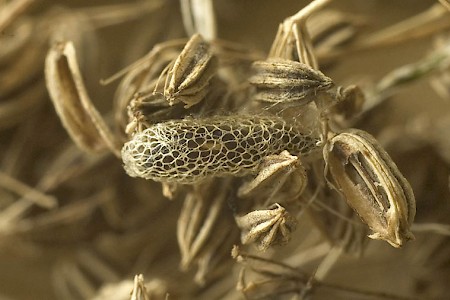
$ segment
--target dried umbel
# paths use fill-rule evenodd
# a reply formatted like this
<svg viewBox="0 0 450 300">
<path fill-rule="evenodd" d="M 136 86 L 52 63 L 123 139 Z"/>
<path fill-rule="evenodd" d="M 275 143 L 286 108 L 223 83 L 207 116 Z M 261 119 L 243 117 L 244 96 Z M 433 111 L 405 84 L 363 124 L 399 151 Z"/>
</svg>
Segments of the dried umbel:
<svg viewBox="0 0 450 300">
<path fill-rule="evenodd" d="M 291 239 L 291 233 L 295 228 L 297 223 L 295 219 L 288 213 L 284 207 L 283 207 L 277 203 L 267 209 L 253 211 L 243 216 L 239 216 L 235 217 L 237 225 L 242 231 L 241 240 L 243 244 L 257 243 L 258 250 L 266 251 L 270 246 L 277 245 L 284 245 Z"/>
<path fill-rule="evenodd" d="M 318 145 L 320 138 L 286 123 L 283 119 L 273 116 L 263 116 L 237 115 L 235 116 L 217 116 L 212 118 L 175 120 L 157 124 L 135 134 L 122 148 L 122 157 L 125 169 L 130 176 L 165 182 L 192 183 L 198 182 L 208 177 L 229 175 L 242 176 L 256 171 L 265 156 L 279 153 L 285 150 L 295 154 L 306 155 L 318 150 Z"/>
<path fill-rule="evenodd" d="M 413 238 L 410 228 L 415 216 L 415 199 L 410 185 L 400 172 L 397 167 L 386 152 L 373 137 L 366 132 L 354 129 L 340 133 L 330 138 L 324 150 L 324 158 L 327 164 L 327 174 L 330 185 L 340 191 L 348 203 L 359 215 L 364 222 L 374 231 L 369 237 L 386 241 L 395 247 L 400 247 L 408 240 Z"/>
<path fill-rule="evenodd" d="M 333 81 L 318 70 L 315 70 L 307 65 L 299 62 L 279 59 L 271 59 L 264 61 L 258 61 L 254 63 L 252 67 L 255 73 L 252 77 L 249 78 L 250 83 L 256 87 L 256 92 L 254 96 L 256 100 L 272 103 L 289 103 L 294 102 L 298 105 L 312 101 L 319 92 L 330 89 L 333 85 Z"/>
</svg>

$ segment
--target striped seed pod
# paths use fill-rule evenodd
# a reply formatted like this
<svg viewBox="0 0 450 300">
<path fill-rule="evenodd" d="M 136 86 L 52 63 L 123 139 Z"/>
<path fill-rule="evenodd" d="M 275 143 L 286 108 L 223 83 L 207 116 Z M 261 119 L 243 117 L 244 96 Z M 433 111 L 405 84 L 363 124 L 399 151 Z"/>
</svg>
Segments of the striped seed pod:
<svg viewBox="0 0 450 300">
<path fill-rule="evenodd" d="M 295 103 L 301 104 L 311 102 L 319 91 L 327 90 L 333 86 L 333 81 L 322 73 L 302 63 L 294 61 L 278 59 L 272 59 L 265 61 L 258 61 L 253 64 L 254 75 L 249 78 L 250 83 L 256 87 L 255 99 L 260 101 L 272 103 Z"/>
<path fill-rule="evenodd" d="M 395 164 L 384 149 L 378 144 L 374 137 L 361 130 L 349 129 L 330 138 L 324 150 L 324 158 L 327 164 L 327 178 L 331 186 L 341 192 L 347 202 L 358 214 L 373 232 L 369 237 L 375 239 L 383 239 L 395 247 L 400 247 L 408 240 L 414 238 L 410 230 L 415 214 L 415 199 L 410 185 L 400 172 Z"/>
<path fill-rule="evenodd" d="M 217 59 L 214 55 L 208 43 L 197 33 L 188 42 L 182 51 L 167 72 L 167 77 L 165 78 L 164 95 L 171 106 L 180 102 L 184 103 L 186 108 L 196 104 L 205 98 L 209 91 L 210 81 L 217 71 L 218 64 Z"/>
</svg>

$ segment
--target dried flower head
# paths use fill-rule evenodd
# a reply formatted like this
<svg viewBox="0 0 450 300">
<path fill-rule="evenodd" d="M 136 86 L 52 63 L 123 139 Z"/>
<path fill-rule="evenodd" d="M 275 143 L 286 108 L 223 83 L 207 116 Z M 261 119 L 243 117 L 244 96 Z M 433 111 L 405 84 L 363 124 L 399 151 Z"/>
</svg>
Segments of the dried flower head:
<svg viewBox="0 0 450 300">
<path fill-rule="evenodd" d="M 283 245 L 290 241 L 292 231 L 295 230 L 297 221 L 286 211 L 286 209 L 277 203 L 276 203 L 267 209 L 253 211 L 243 216 L 239 216 L 235 217 L 238 227 L 242 230 L 241 237 L 241 242 L 244 244 L 256 243 L 259 250 L 264 251 L 270 247 L 276 245 Z"/>
<path fill-rule="evenodd" d="M 195 34 L 188 42 L 173 64 L 167 71 L 167 75 L 165 79 L 164 91 L 164 95 L 171 106 L 182 101 L 187 109 L 203 100 L 208 92 L 211 78 L 215 75 L 217 68 L 217 59 L 213 54 L 208 43 L 204 41 L 200 34 Z"/>
</svg>

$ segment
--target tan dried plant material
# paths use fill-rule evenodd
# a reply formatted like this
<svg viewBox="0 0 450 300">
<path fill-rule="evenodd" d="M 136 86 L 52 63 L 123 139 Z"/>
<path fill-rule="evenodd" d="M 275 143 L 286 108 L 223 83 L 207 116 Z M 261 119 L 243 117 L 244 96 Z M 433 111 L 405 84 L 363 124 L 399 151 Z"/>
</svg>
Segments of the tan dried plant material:
<svg viewBox="0 0 450 300">
<path fill-rule="evenodd" d="M 132 292 L 130 298 L 130 300 L 151 300 L 148 296 L 146 288 L 144 284 L 144 276 L 141 274 L 137 275 L 135 275 L 134 280 L 134 284 Z"/>
<path fill-rule="evenodd" d="M 16 18 L 23 14 L 36 0 L 13 0 L 6 4 L 5 1 L 2 1 L 2 7 L 0 7 L 0 32 L 3 32 L 5 28 L 6 28 L 12 23 L 16 20 Z"/>
<path fill-rule="evenodd" d="M 295 230 L 297 222 L 286 210 L 286 209 L 277 203 L 276 203 L 267 209 L 253 211 L 243 216 L 236 216 L 235 219 L 238 226 L 241 230 L 241 241 L 244 245 L 249 244 L 256 243 L 258 250 L 265 251 L 270 247 L 277 245 L 284 245 L 288 243 L 291 238 L 291 232 Z"/>
<path fill-rule="evenodd" d="M 246 299 L 268 299 L 276 297 L 280 297 L 286 295 L 306 295 L 311 288 L 310 276 L 302 271 L 279 262 L 269 259 L 249 254 L 241 250 L 236 245 L 232 251 L 232 257 L 242 266 L 236 288 L 243 294 Z"/>
<path fill-rule="evenodd" d="M 204 40 L 200 34 L 195 34 L 187 43 L 178 57 L 168 69 L 166 74 L 163 72 L 162 76 L 166 75 L 164 87 L 164 95 L 171 106 L 180 102 L 185 103 L 185 108 L 189 108 L 203 100 L 209 91 L 210 81 L 215 74 L 217 69 L 217 59 L 213 54 L 208 43 Z"/>
<path fill-rule="evenodd" d="M 48 195 L 39 190 L 29 186 L 22 182 L 6 174 L 0 170 L 0 187 L 17 193 L 26 199 L 33 202 L 39 206 L 49 209 L 57 207 L 58 203 L 57 199 L 54 196 Z"/>
<path fill-rule="evenodd" d="M 243 198 L 252 198 L 258 201 L 262 198 L 267 202 L 273 200 L 283 199 L 285 201 L 296 199 L 301 195 L 307 184 L 307 179 L 306 172 L 300 160 L 297 156 L 290 155 L 288 151 L 284 151 L 278 155 L 268 155 L 259 166 L 258 175 L 252 180 L 241 185 L 238 191 L 238 197 Z"/>
<path fill-rule="evenodd" d="M 350 14 L 337 10 L 329 9 L 325 9 L 314 14 L 308 19 L 307 26 L 309 32 L 314 46 L 314 52 L 319 56 L 323 53 L 329 52 L 340 47 L 344 47 L 356 37 L 362 26 L 366 24 L 368 18 L 354 14 L 355 13 Z"/>
<path fill-rule="evenodd" d="M 157 87 L 158 79 L 163 71 L 180 53 L 183 42 L 178 40 L 177 43 L 173 42 L 156 45 L 149 53 L 125 70 L 126 74 L 116 90 L 114 110 L 116 123 L 121 131 L 131 134 L 135 130 L 141 130 L 137 127 L 141 124 L 159 122 L 168 117 L 178 118 L 182 109 L 181 105 L 170 106 L 163 95 L 163 87 Z"/>
<path fill-rule="evenodd" d="M 217 32 L 215 15 L 212 0 L 180 0 L 180 6 L 182 14 L 184 27 L 189 36 L 192 36 L 198 33 L 202 35 L 206 40 L 210 41 L 216 38 Z"/>
<path fill-rule="evenodd" d="M 280 118 L 272 115 L 262 116 L 240 115 L 234 115 L 197 119 L 190 118 L 165 122 L 154 125 L 135 135 L 122 147 L 122 158 L 126 172 L 133 177 L 139 177 L 164 182 L 172 182 L 188 184 L 197 183 L 208 178 L 227 175 L 244 176 L 256 172 L 265 156 L 279 153 L 285 150 L 301 155 L 305 157 L 320 150 L 318 146 L 319 137 L 303 129 L 291 125 Z"/>
<path fill-rule="evenodd" d="M 112 282 L 102 286 L 92 300 L 156 300 L 168 300 L 173 294 L 168 292 L 168 283 L 160 279 L 151 279 L 150 281 L 144 282 L 144 275 L 141 274 L 135 275 L 134 280 L 123 280 L 119 282 Z"/>
<path fill-rule="evenodd" d="M 43 103 L 43 97 L 38 96 L 46 92 L 41 77 L 43 62 L 46 51 L 47 34 L 39 31 L 42 19 L 21 16 L 5 30 L 0 36 L 0 67 L 0 76 L 3 80 L 0 80 L 0 114 L 5 115 L 1 118 L 21 120 L 32 108 L 36 108 L 39 104 Z M 17 122 L 7 122 L 15 125 Z"/>
<path fill-rule="evenodd" d="M 174 40 L 156 45 L 151 52 L 127 68 L 117 74 L 118 76 L 123 72 L 128 72 L 118 89 L 116 95 L 116 119 L 121 127 L 126 127 L 125 132 L 129 135 L 141 131 L 152 124 L 166 120 L 182 118 L 190 112 L 189 108 L 195 111 L 200 102 L 218 87 L 211 78 L 217 73 L 218 62 L 209 44 L 197 33 L 187 43 L 183 40 Z M 124 111 L 128 113 L 128 120 L 125 122 Z"/>
<path fill-rule="evenodd" d="M 355 85 L 351 85 L 346 87 L 338 87 L 336 93 L 336 104 L 332 106 L 332 111 L 336 114 L 331 116 L 336 119 L 336 118 L 341 117 L 343 120 L 348 122 L 351 121 L 362 112 L 364 105 L 366 101 L 364 93 L 361 88 Z"/>
<path fill-rule="evenodd" d="M 75 50 L 71 42 L 62 42 L 54 45 L 47 54 L 45 71 L 47 88 L 56 110 L 64 126 L 77 145 L 82 149 L 89 152 L 101 152 L 108 149 L 119 157 L 119 143 L 97 110 L 93 105 L 88 95 L 79 69 Z"/>
<path fill-rule="evenodd" d="M 279 27 L 268 56 L 270 58 L 280 58 L 290 60 L 298 61 L 307 65 L 314 69 L 318 69 L 318 64 L 313 49 L 312 41 L 306 25 L 306 22 L 311 15 L 319 10 L 332 0 L 314 0 L 296 14 L 290 17 L 286 18 L 284 22 Z"/>
<path fill-rule="evenodd" d="M 225 204 L 229 197 L 232 190 L 229 180 L 214 179 L 201 184 L 194 185 L 192 191 L 187 194 L 178 220 L 177 229 L 177 236 L 181 254 L 181 267 L 184 271 L 188 269 L 194 264 L 198 264 L 198 269 L 195 277 L 196 283 L 205 284 L 207 280 L 213 278 L 225 268 L 230 266 L 227 260 L 232 245 L 236 242 L 237 234 L 237 228 L 235 228 L 231 212 Z"/>
<path fill-rule="evenodd" d="M 358 214 L 373 232 L 369 237 L 375 239 L 381 239 L 386 241 L 394 247 L 400 247 L 407 241 L 414 238 L 410 230 L 416 212 L 414 195 L 410 185 L 400 172 L 395 164 L 386 152 L 372 136 L 361 130 L 351 129 L 330 137 L 324 151 L 324 158 L 327 164 L 326 175 L 331 186 L 340 192 L 348 203 Z"/>
<path fill-rule="evenodd" d="M 265 61 L 258 61 L 252 64 L 252 68 L 255 74 L 249 78 L 249 82 L 256 87 L 255 99 L 261 101 L 271 103 L 284 103 L 288 104 L 293 102 L 297 105 L 302 105 L 314 100 L 319 92 L 329 90 L 333 85 L 333 81 L 321 72 L 312 68 L 305 64 L 291 60 L 275 59 L 269 59 Z"/>
<path fill-rule="evenodd" d="M 0 39 L 2 46 L 0 49 L 0 64 L 3 68 L 3 66 L 9 64 L 13 60 L 17 58 L 17 56 L 24 47 L 30 40 L 32 36 L 33 31 L 34 19 L 32 18 L 23 17 L 16 20 L 9 28 L 5 29 L 5 34 L 1 35 Z"/>
<path fill-rule="evenodd" d="M 311 199 L 311 204 L 304 208 L 306 213 L 310 218 L 315 227 L 317 227 L 321 233 L 331 245 L 343 248 L 347 253 L 361 255 L 368 241 L 367 237 L 368 233 L 367 226 L 361 223 L 360 219 L 354 210 L 348 206 L 346 202 L 337 200 L 340 195 L 332 190 L 315 186 L 312 186 L 307 188 L 302 196 L 303 199 Z"/>
</svg>

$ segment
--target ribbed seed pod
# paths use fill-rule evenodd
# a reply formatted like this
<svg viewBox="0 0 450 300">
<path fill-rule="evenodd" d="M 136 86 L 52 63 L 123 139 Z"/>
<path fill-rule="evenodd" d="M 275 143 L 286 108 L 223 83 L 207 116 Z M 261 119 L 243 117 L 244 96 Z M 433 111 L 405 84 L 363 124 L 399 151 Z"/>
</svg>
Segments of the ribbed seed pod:
<svg viewBox="0 0 450 300">
<path fill-rule="evenodd" d="M 374 137 L 361 130 L 351 129 L 345 132 L 340 133 L 331 138 L 324 150 L 324 158 L 327 164 L 327 176 L 330 184 L 342 193 L 348 203 L 358 214 L 361 218 L 374 232 L 369 237 L 375 239 L 383 239 L 395 247 L 400 247 L 408 240 L 414 238 L 410 230 L 415 214 L 415 199 L 410 185 L 400 172 L 395 164 L 384 149 L 378 144 Z"/>
<path fill-rule="evenodd" d="M 208 43 L 197 33 L 188 42 L 169 70 L 167 74 L 166 82 L 164 90 L 164 95 L 169 103 L 171 105 L 182 102 L 187 108 L 198 103 L 203 100 L 209 91 L 210 80 L 216 72 L 218 65 L 216 57 L 213 54 Z"/>
<path fill-rule="evenodd" d="M 253 64 L 254 75 L 249 78 L 250 83 L 256 87 L 256 93 L 253 97 L 257 100 L 272 103 L 285 103 L 298 102 L 299 104 L 311 102 L 319 91 L 327 90 L 333 86 L 333 81 L 322 73 L 302 63 L 294 61 L 278 59 L 272 59 L 265 61 L 258 61 Z"/>
</svg>

